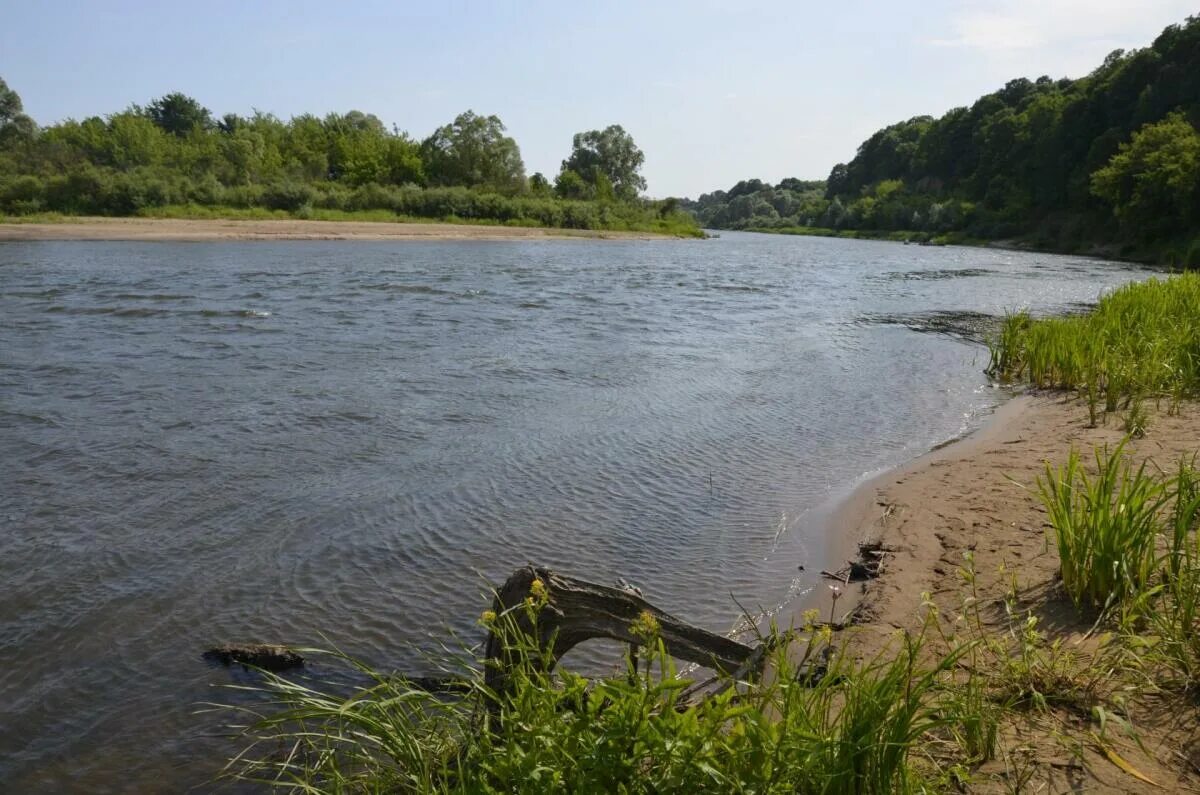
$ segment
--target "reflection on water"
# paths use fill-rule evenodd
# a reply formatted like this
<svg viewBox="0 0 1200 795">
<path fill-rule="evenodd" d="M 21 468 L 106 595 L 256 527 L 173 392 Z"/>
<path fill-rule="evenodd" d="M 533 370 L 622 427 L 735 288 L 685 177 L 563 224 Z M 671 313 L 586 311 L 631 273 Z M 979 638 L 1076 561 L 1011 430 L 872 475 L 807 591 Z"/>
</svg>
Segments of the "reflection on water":
<svg viewBox="0 0 1200 795">
<path fill-rule="evenodd" d="M 807 513 L 835 489 L 965 430 L 1001 397 L 984 382 L 978 334 L 912 334 L 948 318 L 969 318 L 973 329 L 1011 308 L 1059 309 L 1095 299 L 1101 289 L 1137 275 L 1128 266 L 1085 259 L 982 250 L 727 233 L 713 241 L 646 242 L 248 243 L 11 243 L 0 245 L 0 540 L 0 778 L 13 791 L 178 789 L 207 781 L 233 746 L 219 736 L 221 718 L 193 713 L 231 674 L 205 665 L 198 652 L 216 640 L 257 640 L 336 646 L 380 666 L 419 667 L 412 644 L 458 632 L 472 639 L 487 583 L 532 560 L 605 582 L 626 578 L 667 609 L 719 631 L 730 629 L 742 605 L 775 610 L 812 586 L 826 547 Z"/>
</svg>

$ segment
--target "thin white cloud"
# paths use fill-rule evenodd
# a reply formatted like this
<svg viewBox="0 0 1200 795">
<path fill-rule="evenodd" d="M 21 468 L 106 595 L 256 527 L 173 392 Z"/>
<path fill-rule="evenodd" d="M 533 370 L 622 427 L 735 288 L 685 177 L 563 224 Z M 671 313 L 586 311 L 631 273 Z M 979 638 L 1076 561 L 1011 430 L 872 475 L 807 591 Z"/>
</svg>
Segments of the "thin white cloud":
<svg viewBox="0 0 1200 795">
<path fill-rule="evenodd" d="M 945 34 L 928 42 L 938 46 L 960 48 L 978 53 L 1003 69 L 1035 70 L 1052 74 L 1077 76 L 1095 67 L 1108 52 L 1115 48 L 1145 46 L 1168 24 L 1182 21 L 1196 10 L 1190 0 L 997 0 L 964 4 L 963 9 L 951 17 Z"/>
<path fill-rule="evenodd" d="M 1008 50 L 1035 47 L 1044 43 L 1045 39 L 1044 35 L 1031 20 L 1026 20 L 994 13 L 971 13 L 960 17 L 953 22 L 954 34 L 951 38 L 934 39 L 931 43 L 942 46 L 952 46 L 988 50 Z"/>
<path fill-rule="evenodd" d="M 1137 3 L 1126 0 L 1001 0 L 997 2 L 969 4 L 950 21 L 951 36 L 932 40 L 935 44 L 989 50 L 1020 50 L 1095 39 L 1134 38 L 1145 40 L 1147 31 L 1152 35 L 1171 21 L 1181 21 L 1194 9 L 1191 2 L 1175 0 L 1141 0 Z"/>
</svg>

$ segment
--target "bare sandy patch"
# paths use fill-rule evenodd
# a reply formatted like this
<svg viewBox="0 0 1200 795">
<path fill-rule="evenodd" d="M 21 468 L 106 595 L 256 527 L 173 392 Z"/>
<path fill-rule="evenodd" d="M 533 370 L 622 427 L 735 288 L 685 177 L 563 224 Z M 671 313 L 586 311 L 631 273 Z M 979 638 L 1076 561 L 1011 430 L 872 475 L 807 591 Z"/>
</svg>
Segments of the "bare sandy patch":
<svg viewBox="0 0 1200 795">
<path fill-rule="evenodd" d="M 852 613 L 848 643 L 857 656 L 868 659 L 895 646 L 896 631 L 921 632 L 931 602 L 943 618 L 961 623 L 965 605 L 977 600 L 984 634 L 1007 638 L 1032 616 L 1047 645 L 1056 643 L 1082 661 L 1093 653 L 1105 628 L 1079 616 L 1060 588 L 1058 555 L 1036 485 L 1048 462 L 1060 466 L 1074 446 L 1088 463 L 1096 446 L 1116 447 L 1126 435 L 1120 415 L 1109 415 L 1105 424 L 1089 429 L 1087 406 L 1063 397 L 1029 396 L 1011 400 L 983 430 L 867 482 L 832 516 L 843 560 L 852 558 L 858 541 L 879 541 L 886 552 L 881 577 L 846 587 Z M 1194 697 L 1159 689 L 1150 680 L 1115 697 L 1122 699 L 1137 737 L 1109 727 L 1104 743 L 1132 768 L 1162 788 L 1153 787 L 1115 762 L 1096 738 L 1096 716 L 1078 704 L 1053 705 L 1047 710 L 1030 709 L 1007 714 L 1001 725 L 1002 756 L 984 765 L 971 779 L 970 791 L 1093 792 L 1197 791 L 1200 781 L 1200 704 Z M 1165 401 L 1160 411 L 1152 408 L 1146 438 L 1129 440 L 1126 450 L 1132 461 L 1171 472 L 1200 448 L 1200 404 L 1184 404 L 1179 415 L 1168 416 Z M 1115 672 L 1088 669 L 1085 663 L 1078 676 L 1091 677 L 1100 689 L 1118 686 Z M 828 615 L 831 593 L 822 585 L 811 605 Z M 963 572 L 968 566 L 974 571 L 974 592 Z"/>
</svg>

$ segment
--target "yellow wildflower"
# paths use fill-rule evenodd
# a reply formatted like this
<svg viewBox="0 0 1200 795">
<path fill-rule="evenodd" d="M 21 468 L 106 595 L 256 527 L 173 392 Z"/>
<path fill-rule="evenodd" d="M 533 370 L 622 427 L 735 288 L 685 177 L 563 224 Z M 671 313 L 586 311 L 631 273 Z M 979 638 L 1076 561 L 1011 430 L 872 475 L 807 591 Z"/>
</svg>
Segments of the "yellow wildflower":
<svg viewBox="0 0 1200 795">
<path fill-rule="evenodd" d="M 654 615 L 647 610 L 643 610 L 630 626 L 631 633 L 636 637 L 647 639 L 657 636 L 660 630 L 660 626 L 658 621 Z"/>
</svg>

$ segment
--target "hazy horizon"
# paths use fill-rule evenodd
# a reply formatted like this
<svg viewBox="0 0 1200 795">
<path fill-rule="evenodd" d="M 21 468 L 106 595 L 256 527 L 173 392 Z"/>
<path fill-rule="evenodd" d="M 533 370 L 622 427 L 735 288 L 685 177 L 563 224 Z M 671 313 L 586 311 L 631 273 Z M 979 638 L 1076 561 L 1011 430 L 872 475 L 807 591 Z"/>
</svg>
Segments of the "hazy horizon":
<svg viewBox="0 0 1200 795">
<path fill-rule="evenodd" d="M 269 2 L 248 9 L 229 2 L 213 3 L 200 13 L 143 2 L 89 3 L 67 12 L 33 4 L 10 6 L 0 38 L 0 73 L 39 124 L 107 114 L 176 90 L 189 94 L 218 114 L 259 110 L 281 116 L 361 109 L 421 139 L 465 109 L 500 116 L 520 146 L 527 170 L 554 178 L 576 132 L 621 123 L 644 151 L 648 194 L 690 196 L 728 187 L 740 179 L 824 178 L 835 163 L 850 159 L 861 141 L 882 126 L 918 115 L 939 115 L 1019 77 L 1080 77 L 1093 70 L 1112 49 L 1144 47 L 1168 24 L 1182 22 L 1194 8 L 1175 0 L 1142 3 L 1011 0 L 879 8 L 858 1 L 837 5 L 709 2 L 564 6 L 547 3 L 456 3 L 444 8 L 376 0 L 329 11 L 322 4 Z"/>
</svg>

